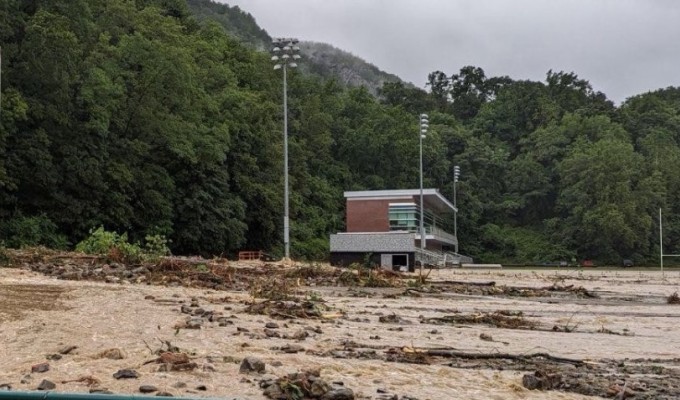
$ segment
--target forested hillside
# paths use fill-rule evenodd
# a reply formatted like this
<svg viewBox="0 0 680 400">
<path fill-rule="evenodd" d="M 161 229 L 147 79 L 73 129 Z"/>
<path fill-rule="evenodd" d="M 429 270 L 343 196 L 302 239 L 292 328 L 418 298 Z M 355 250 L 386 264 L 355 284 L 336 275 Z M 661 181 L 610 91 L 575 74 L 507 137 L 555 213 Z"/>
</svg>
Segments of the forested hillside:
<svg viewBox="0 0 680 400">
<path fill-rule="evenodd" d="M 401 82 L 400 78 L 395 75 L 384 72 L 375 66 L 352 54 L 325 43 L 305 41 L 300 43 L 300 52 L 305 58 L 305 63 L 301 63 L 301 70 L 307 73 L 317 75 L 322 78 L 332 78 L 349 87 L 366 87 L 372 94 L 376 95 L 381 87 L 388 82 Z"/>
<path fill-rule="evenodd" d="M 258 26 L 252 15 L 242 10 L 237 6 L 232 7 L 227 4 L 218 3 L 212 0 L 186 0 L 189 9 L 194 16 L 200 21 L 211 20 L 217 22 L 220 26 L 224 27 L 229 34 L 238 38 L 243 42 L 261 50 L 268 50 L 271 43 L 271 38 L 265 30 Z"/>
<path fill-rule="evenodd" d="M 282 100 L 280 71 L 273 71 L 268 54 L 247 46 L 216 23 L 193 16 L 185 0 L 7 0 L 0 3 L 0 44 L 2 48 L 2 105 L 0 117 L 0 239 L 8 246 L 40 244 L 56 247 L 72 246 L 97 227 L 128 233 L 131 239 L 142 241 L 148 233 L 169 236 L 173 252 L 185 254 L 231 254 L 241 248 L 281 251 L 282 238 Z M 617 108 L 576 74 L 549 71 L 544 82 L 517 81 L 507 77 L 486 77 L 479 67 L 452 67 L 452 71 L 431 73 L 429 92 L 395 83 L 386 83 L 375 97 L 366 88 L 351 88 L 296 71 L 289 78 L 292 249 L 294 257 L 319 259 L 327 256 L 328 235 L 343 228 L 343 190 L 418 187 L 418 113 L 430 113 L 430 131 L 424 143 L 426 187 L 437 187 L 451 198 L 453 165 L 461 165 L 459 192 L 461 251 L 483 261 L 538 261 L 588 258 L 615 263 L 625 256 L 640 262 L 658 260 L 658 207 L 664 207 L 666 247 L 680 246 L 680 88 L 669 88 L 631 98 Z"/>
</svg>

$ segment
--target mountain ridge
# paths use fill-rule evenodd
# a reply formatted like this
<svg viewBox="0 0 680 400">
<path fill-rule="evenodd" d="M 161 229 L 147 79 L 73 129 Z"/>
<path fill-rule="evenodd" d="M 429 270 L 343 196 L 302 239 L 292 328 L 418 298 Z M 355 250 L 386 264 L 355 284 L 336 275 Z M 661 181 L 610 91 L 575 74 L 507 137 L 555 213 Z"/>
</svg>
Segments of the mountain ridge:
<svg viewBox="0 0 680 400">
<path fill-rule="evenodd" d="M 387 82 L 398 82 L 411 85 L 396 75 L 387 72 L 348 51 L 336 47 L 331 44 L 311 40 L 300 42 L 300 52 L 304 59 L 300 64 L 301 70 L 324 79 L 337 79 L 340 83 L 350 87 L 366 87 L 369 92 L 377 96 L 382 85 Z M 213 20 L 224 28 L 226 32 L 260 51 L 269 51 L 272 39 L 265 29 L 259 26 L 251 14 L 237 6 L 232 6 L 226 3 L 219 3 L 212 0 L 186 0 L 190 10 L 199 21 Z"/>
</svg>

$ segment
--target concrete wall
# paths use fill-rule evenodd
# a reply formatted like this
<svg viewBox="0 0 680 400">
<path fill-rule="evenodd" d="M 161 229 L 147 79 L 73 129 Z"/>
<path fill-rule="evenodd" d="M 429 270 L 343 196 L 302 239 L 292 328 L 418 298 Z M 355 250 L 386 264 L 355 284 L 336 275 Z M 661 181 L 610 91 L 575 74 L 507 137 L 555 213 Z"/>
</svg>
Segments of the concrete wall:
<svg viewBox="0 0 680 400">
<path fill-rule="evenodd" d="M 380 266 L 382 254 L 392 254 L 392 253 L 370 252 L 372 253 L 354 252 L 331 252 L 330 257 L 330 264 L 334 266 L 345 267 L 355 263 L 364 266 L 366 254 L 370 254 L 370 263 L 373 265 Z M 408 254 L 408 258 L 409 268 L 411 272 L 415 271 L 415 253 L 405 253 Z M 404 254 L 400 252 L 396 252 L 393 254 Z"/>
</svg>

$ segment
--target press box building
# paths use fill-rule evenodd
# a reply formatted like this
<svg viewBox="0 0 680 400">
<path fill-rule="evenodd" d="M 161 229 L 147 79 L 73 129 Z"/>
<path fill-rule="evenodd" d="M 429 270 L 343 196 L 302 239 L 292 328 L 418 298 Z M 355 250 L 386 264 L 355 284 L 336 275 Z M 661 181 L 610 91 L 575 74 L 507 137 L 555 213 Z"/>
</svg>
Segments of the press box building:
<svg viewBox="0 0 680 400">
<path fill-rule="evenodd" d="M 330 235 L 330 261 L 332 265 L 345 266 L 355 263 L 364 263 L 367 259 L 372 264 L 395 270 L 414 270 L 417 263 L 444 265 L 451 263 L 469 262 L 469 258 L 454 253 L 458 246 L 458 238 L 442 228 L 444 214 L 457 213 L 457 208 L 436 189 L 423 189 L 423 211 L 420 206 L 420 189 L 403 190 L 351 191 L 343 193 L 346 200 L 346 232 Z M 425 239 L 426 251 L 420 252 L 420 212 L 424 212 Z"/>
</svg>

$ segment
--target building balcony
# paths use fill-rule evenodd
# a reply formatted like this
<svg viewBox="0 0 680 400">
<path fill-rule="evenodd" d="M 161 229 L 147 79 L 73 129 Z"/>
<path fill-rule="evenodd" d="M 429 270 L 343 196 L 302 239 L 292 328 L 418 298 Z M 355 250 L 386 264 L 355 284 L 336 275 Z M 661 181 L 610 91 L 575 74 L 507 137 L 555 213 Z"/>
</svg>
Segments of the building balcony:
<svg viewBox="0 0 680 400">
<path fill-rule="evenodd" d="M 436 227 L 431 227 L 425 226 L 426 240 L 429 241 L 434 241 L 439 242 L 445 245 L 457 245 L 458 243 L 456 236 L 447 232 L 440 228 Z M 420 239 L 420 231 L 418 227 L 410 227 L 404 229 L 392 228 L 391 231 L 399 231 L 410 232 L 415 233 L 415 239 L 419 241 Z"/>
</svg>

